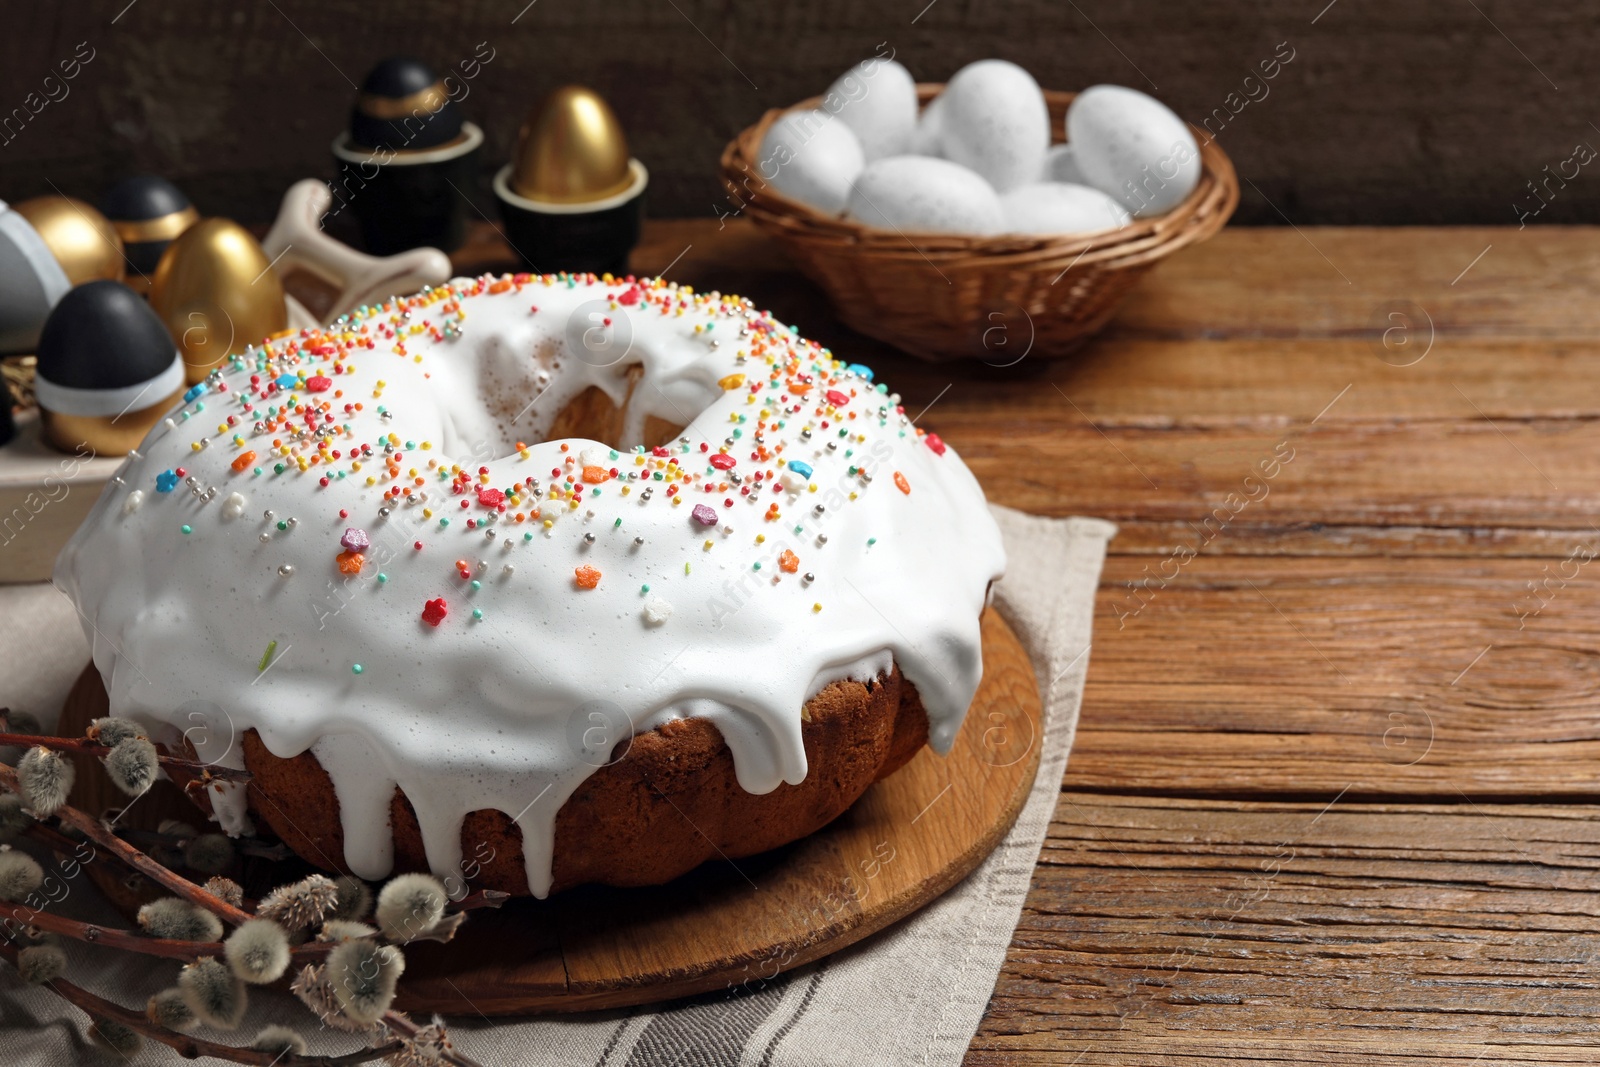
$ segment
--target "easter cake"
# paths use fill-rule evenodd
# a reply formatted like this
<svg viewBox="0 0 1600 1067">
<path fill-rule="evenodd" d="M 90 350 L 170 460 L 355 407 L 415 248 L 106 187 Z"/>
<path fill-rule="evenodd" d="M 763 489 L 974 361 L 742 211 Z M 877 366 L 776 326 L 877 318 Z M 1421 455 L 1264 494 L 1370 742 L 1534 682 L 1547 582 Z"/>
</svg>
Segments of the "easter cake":
<svg viewBox="0 0 1600 1067">
<path fill-rule="evenodd" d="M 114 714 L 142 721 L 164 747 L 251 773 L 250 783 L 213 786 L 203 797 L 224 830 L 240 834 L 260 819 L 309 862 L 376 880 L 397 869 L 428 869 L 450 882 L 538 896 L 583 883 L 656 885 L 713 858 L 752 855 L 815 832 L 926 745 L 948 751 L 981 678 L 980 615 L 1005 556 L 981 489 L 952 447 L 916 427 L 886 385 L 739 298 L 648 279 L 526 274 L 465 279 L 351 313 L 325 329 L 281 334 L 222 363 L 134 451 L 58 560 L 54 580 L 76 603 Z"/>
</svg>

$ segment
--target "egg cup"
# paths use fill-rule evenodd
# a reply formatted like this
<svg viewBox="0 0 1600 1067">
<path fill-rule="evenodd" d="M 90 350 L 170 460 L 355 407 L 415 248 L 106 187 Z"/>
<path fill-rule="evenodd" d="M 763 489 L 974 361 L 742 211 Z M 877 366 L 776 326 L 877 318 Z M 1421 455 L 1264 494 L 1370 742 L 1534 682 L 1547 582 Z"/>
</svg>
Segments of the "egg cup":
<svg viewBox="0 0 1600 1067">
<path fill-rule="evenodd" d="M 514 164 L 506 163 L 495 176 L 493 184 L 508 241 L 530 269 L 543 274 L 563 271 L 626 274 L 630 253 L 639 241 L 649 171 L 641 161 L 629 159 L 630 182 L 626 188 L 611 196 L 584 203 L 562 203 L 531 200 L 516 193 L 509 184 Z"/>
<path fill-rule="evenodd" d="M 340 133 L 331 146 L 341 172 L 333 192 L 337 205 L 353 207 L 367 252 L 383 257 L 418 247 L 433 247 L 449 252 L 465 243 L 469 192 L 476 183 L 478 156 L 484 137 L 482 130 L 472 122 L 463 122 L 461 136 L 439 147 L 416 150 L 367 149 L 354 143 L 348 131 Z"/>
</svg>

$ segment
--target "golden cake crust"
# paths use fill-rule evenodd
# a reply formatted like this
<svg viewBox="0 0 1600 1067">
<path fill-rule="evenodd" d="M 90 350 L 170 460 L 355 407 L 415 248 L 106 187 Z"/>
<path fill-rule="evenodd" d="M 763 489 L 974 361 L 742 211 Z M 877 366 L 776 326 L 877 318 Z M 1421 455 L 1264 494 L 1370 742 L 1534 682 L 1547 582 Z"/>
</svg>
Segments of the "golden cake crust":
<svg viewBox="0 0 1600 1067">
<path fill-rule="evenodd" d="M 805 703 L 802 732 L 809 770 L 804 782 L 760 795 L 748 794 L 737 783 L 732 754 L 715 725 L 704 719 L 675 720 L 633 738 L 624 755 L 587 777 L 556 815 L 552 892 L 587 883 L 638 886 L 664 883 L 714 858 L 738 858 L 775 848 L 809 835 L 839 816 L 874 782 L 905 765 L 927 741 L 927 718 L 915 689 L 896 669 L 870 683 L 837 680 Z M 331 870 L 344 870 L 344 837 L 333 783 L 310 750 L 286 759 L 272 755 L 252 729 L 242 739 L 252 812 L 307 861 Z M 503 811 L 481 810 L 467 814 L 462 827 L 463 876 L 471 887 L 528 894 L 519 829 Z M 398 788 L 390 808 L 396 872 L 427 869 L 420 831 L 409 802 Z"/>
</svg>

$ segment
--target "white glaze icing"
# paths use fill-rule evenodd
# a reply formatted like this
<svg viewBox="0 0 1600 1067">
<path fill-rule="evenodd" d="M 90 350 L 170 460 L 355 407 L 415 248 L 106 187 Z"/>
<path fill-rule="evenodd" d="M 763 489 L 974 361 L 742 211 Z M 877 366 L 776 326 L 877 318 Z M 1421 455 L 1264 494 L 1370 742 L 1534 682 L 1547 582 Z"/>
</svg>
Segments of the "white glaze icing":
<svg viewBox="0 0 1600 1067">
<path fill-rule="evenodd" d="M 533 893 L 549 892 L 555 812 L 623 737 L 680 716 L 711 719 L 730 745 L 740 786 L 756 794 L 805 779 L 801 705 L 835 678 L 872 679 L 896 663 L 922 694 L 934 749 L 947 752 L 981 677 L 979 615 L 1005 557 L 981 490 L 955 452 L 912 427 L 894 395 L 737 297 L 700 296 L 666 283 L 522 276 L 463 280 L 255 348 L 222 369 L 131 456 L 58 560 L 54 580 L 78 605 L 115 713 L 178 734 L 196 723 L 195 702 L 210 702 L 201 757 L 241 767 L 239 735 L 250 728 L 280 758 L 312 750 L 336 786 L 350 869 L 373 880 L 393 866 L 388 800 L 398 784 L 416 809 L 430 868 L 460 885 L 465 814 L 495 808 L 517 820 Z M 543 440 L 557 412 L 592 384 L 627 406 L 625 441 Z M 371 538 L 359 575 L 342 575 L 336 562 L 347 527 Z M 686 428 L 660 455 L 639 447 L 648 415 Z M 224 828 L 245 826 L 242 794 L 218 799 Z M 425 602 L 443 597 L 449 612 L 437 627 L 423 619 Z M 586 565 L 602 572 L 595 588 L 579 588 L 575 572 Z M 164 492 L 157 477 L 182 466 L 186 476 Z M 717 512 L 714 527 L 690 517 L 701 503 Z M 383 459 L 385 442 L 401 454 L 393 475 Z M 734 457 L 732 471 L 710 465 L 719 452 Z M 511 493 L 497 508 L 488 488 Z"/>
</svg>

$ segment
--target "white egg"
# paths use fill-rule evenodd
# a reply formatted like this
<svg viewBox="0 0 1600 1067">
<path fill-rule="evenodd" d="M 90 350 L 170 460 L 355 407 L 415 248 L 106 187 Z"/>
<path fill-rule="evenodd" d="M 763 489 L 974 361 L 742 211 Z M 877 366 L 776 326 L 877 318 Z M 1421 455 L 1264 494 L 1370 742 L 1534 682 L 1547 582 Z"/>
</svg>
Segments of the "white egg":
<svg viewBox="0 0 1600 1067">
<path fill-rule="evenodd" d="M 877 161 L 865 167 L 850 194 L 847 216 L 874 227 L 905 232 L 938 232 L 983 235 L 999 232 L 1002 220 L 999 198 L 991 186 L 973 171 L 945 160 L 919 156 L 900 156 Z"/>
<path fill-rule="evenodd" d="M 942 94 L 933 98 L 921 111 L 911 138 L 909 150 L 911 154 L 936 157 L 942 156 L 941 139 L 943 102 L 944 98 Z"/>
<path fill-rule="evenodd" d="M 1101 191 L 1078 184 L 1047 182 L 1022 186 L 1001 196 L 1005 232 L 1024 234 L 1087 234 L 1115 229 L 1130 224 L 1131 218 L 1122 205 Z"/>
<path fill-rule="evenodd" d="M 906 154 L 910 149 L 912 135 L 916 126 L 918 105 L 914 80 L 904 66 L 893 60 L 872 57 L 857 64 L 838 78 L 823 97 L 823 109 L 836 115 L 856 134 L 866 161 Z"/>
<path fill-rule="evenodd" d="M 838 214 L 846 205 L 852 185 L 862 170 L 864 162 L 861 146 L 851 129 L 840 120 L 821 111 L 787 113 L 772 124 L 763 139 L 756 167 L 757 173 L 780 192 L 828 214 Z"/>
<path fill-rule="evenodd" d="M 978 173 L 1000 192 L 1037 180 L 1050 139 L 1049 114 L 1041 90 L 1031 75 L 1015 64 L 1001 60 L 985 60 L 968 65 L 957 72 L 944 90 L 940 142 L 943 156 Z"/>
<path fill-rule="evenodd" d="M 1195 188 L 1201 173 L 1199 149 L 1187 124 L 1166 106 L 1143 92 L 1119 86 L 1099 85 L 1085 90 L 1076 97 L 1067 112 L 1067 134 L 1078 165 L 1088 183 L 1120 200 L 1136 218 L 1162 214 L 1181 203 Z"/>
<path fill-rule="evenodd" d="M 1070 144 L 1057 144 L 1051 146 L 1047 152 L 1039 181 L 1067 183 L 1082 185 L 1090 185 L 1079 166 L 1073 148 Z"/>
</svg>

